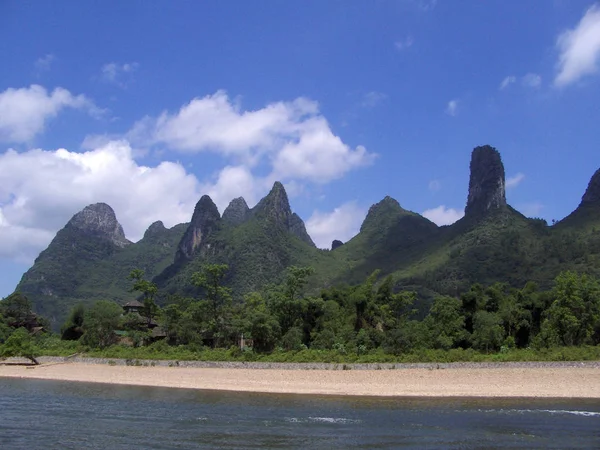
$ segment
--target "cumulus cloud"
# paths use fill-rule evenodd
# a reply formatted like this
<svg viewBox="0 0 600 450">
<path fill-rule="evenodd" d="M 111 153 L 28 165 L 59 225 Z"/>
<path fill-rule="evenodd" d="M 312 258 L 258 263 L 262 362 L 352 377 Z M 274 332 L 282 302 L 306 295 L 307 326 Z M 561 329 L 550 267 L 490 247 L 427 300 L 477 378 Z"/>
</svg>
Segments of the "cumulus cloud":
<svg viewBox="0 0 600 450">
<path fill-rule="evenodd" d="M 139 68 L 139 64 L 137 62 L 133 62 L 121 64 L 113 62 L 111 62 L 104 65 L 101 69 L 102 79 L 107 82 L 111 83 L 123 88 L 132 80 L 132 74 Z"/>
<path fill-rule="evenodd" d="M 83 95 L 73 95 L 67 90 L 59 87 L 50 92 L 40 85 L 31 85 L 30 87 L 17 89 L 9 88 L 0 93 L 0 141 L 19 143 L 31 141 L 37 135 L 44 131 L 45 126 L 48 120 L 57 116 L 60 111 L 66 108 L 82 109 L 94 116 L 101 115 L 103 111 L 95 106 L 93 102 Z"/>
<path fill-rule="evenodd" d="M 202 185 L 202 191 L 208 194 L 222 213 L 232 199 L 239 197 L 243 197 L 251 208 L 257 202 L 260 196 L 264 195 L 270 186 L 268 180 L 255 177 L 247 167 L 241 165 L 237 166 L 227 166 L 220 170 L 213 183 L 206 183 Z"/>
<path fill-rule="evenodd" d="M 414 39 L 410 36 L 408 36 L 395 42 L 394 44 L 397 50 L 401 51 L 405 50 L 409 48 L 414 44 Z"/>
<path fill-rule="evenodd" d="M 168 226 L 188 221 L 195 205 L 200 196 L 200 183 L 179 164 L 164 161 L 154 167 L 138 165 L 133 159 L 131 147 L 124 141 L 113 141 L 100 148 L 83 153 L 77 153 L 62 149 L 47 151 L 36 149 L 21 153 L 10 150 L 0 155 L 0 256 L 10 258 L 31 261 L 50 241 L 56 232 L 79 210 L 91 203 L 105 202 L 112 206 L 128 237 L 133 240 L 138 240 L 149 225 L 156 220 L 161 220 Z"/>
<path fill-rule="evenodd" d="M 516 77 L 514 76 L 506 76 L 502 81 L 499 87 L 500 90 L 506 89 L 508 87 L 512 84 L 516 82 Z"/>
<path fill-rule="evenodd" d="M 314 211 L 311 217 L 307 220 L 306 225 L 307 231 L 315 243 L 319 248 L 330 248 L 333 240 L 337 239 L 346 242 L 358 233 L 360 226 L 366 215 L 366 210 L 360 207 L 354 202 L 349 202 L 340 206 L 329 212 Z"/>
<path fill-rule="evenodd" d="M 556 44 L 559 53 L 558 64 L 557 62 L 558 72 L 554 81 L 555 86 L 559 87 L 563 87 L 577 81 L 585 76 L 593 74 L 598 71 L 598 62 L 600 58 L 600 7 L 596 4 L 588 9 L 578 24 L 574 28 L 565 30 L 558 36 Z"/>
<path fill-rule="evenodd" d="M 513 176 L 506 179 L 505 186 L 508 190 L 509 189 L 516 187 L 525 179 L 525 175 L 522 173 L 518 173 Z"/>
<path fill-rule="evenodd" d="M 450 115 L 450 116 L 454 117 L 457 115 L 459 102 L 457 99 L 452 99 L 454 100 L 449 101 L 446 108 L 446 114 Z"/>
<path fill-rule="evenodd" d="M 237 165 L 253 166 L 266 159 L 274 168 L 269 178 L 282 181 L 300 178 L 320 183 L 324 183 L 339 178 L 349 170 L 372 163 L 375 156 L 361 146 L 352 149 L 333 133 L 327 121 L 320 113 L 316 102 L 301 97 L 291 102 L 279 102 L 270 104 L 258 110 L 244 111 L 238 102 L 232 102 L 224 91 L 218 91 L 212 95 L 194 99 L 174 114 L 165 112 L 156 119 L 147 117 L 135 124 L 128 134 L 129 138 L 142 145 L 162 144 L 183 152 L 192 152 L 212 151 L 235 160 Z"/>
<path fill-rule="evenodd" d="M 460 211 L 452 208 L 448 208 L 444 205 L 441 205 L 435 208 L 429 209 L 423 212 L 422 215 L 423 216 L 436 224 L 440 226 L 445 225 L 449 225 L 455 222 L 464 216 L 464 211 Z"/>
</svg>

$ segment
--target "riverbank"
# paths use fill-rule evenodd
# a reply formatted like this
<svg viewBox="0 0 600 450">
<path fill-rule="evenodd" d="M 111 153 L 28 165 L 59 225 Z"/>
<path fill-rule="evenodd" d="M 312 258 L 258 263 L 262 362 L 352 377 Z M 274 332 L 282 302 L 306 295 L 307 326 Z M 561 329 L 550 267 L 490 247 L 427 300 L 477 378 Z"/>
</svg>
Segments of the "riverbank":
<svg viewBox="0 0 600 450">
<path fill-rule="evenodd" d="M 11 365 L 0 366 L 0 377 L 105 383 L 129 385 L 271 393 L 372 396 L 443 397 L 509 397 L 600 398 L 600 362 L 574 363 L 527 363 L 479 364 L 473 363 L 451 364 L 407 365 L 396 364 L 394 368 L 354 367 L 359 365 L 332 365 L 326 368 L 310 367 L 295 367 L 306 369 L 278 366 L 273 363 L 266 367 L 244 365 L 235 367 L 228 363 L 206 363 L 201 367 L 178 367 L 172 361 L 169 365 L 124 365 L 121 360 L 102 364 L 93 364 L 89 362 L 66 362 L 45 360 L 41 365 L 28 367 Z"/>
</svg>

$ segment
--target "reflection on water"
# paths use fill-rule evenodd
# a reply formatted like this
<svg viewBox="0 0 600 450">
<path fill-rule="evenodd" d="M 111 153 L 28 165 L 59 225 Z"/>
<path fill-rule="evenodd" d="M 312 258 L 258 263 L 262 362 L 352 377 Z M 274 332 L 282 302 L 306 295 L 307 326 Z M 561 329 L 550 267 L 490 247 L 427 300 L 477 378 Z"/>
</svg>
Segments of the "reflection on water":
<svg viewBox="0 0 600 450">
<path fill-rule="evenodd" d="M 336 397 L 240 393 L 30 380 L 0 379 L 0 449 L 57 448 L 125 449 L 136 448 L 159 449 L 182 448 L 528 448 L 600 448 L 600 400 L 378 398 Z"/>
</svg>

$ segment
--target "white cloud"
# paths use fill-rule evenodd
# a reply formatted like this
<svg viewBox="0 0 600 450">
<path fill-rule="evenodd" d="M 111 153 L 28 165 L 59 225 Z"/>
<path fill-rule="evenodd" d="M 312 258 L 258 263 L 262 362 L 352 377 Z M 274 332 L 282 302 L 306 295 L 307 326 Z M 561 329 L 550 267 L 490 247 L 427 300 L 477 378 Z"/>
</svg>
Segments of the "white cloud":
<svg viewBox="0 0 600 450">
<path fill-rule="evenodd" d="M 531 88 L 539 88 L 541 85 L 542 79 L 540 75 L 533 73 L 529 73 L 522 77 L 521 81 L 523 85 L 523 86 Z"/>
<path fill-rule="evenodd" d="M 600 58 L 600 7 L 596 4 L 589 8 L 575 28 L 566 30 L 558 36 L 556 45 L 559 52 L 559 57 L 557 65 L 558 71 L 554 81 L 555 86 L 562 87 L 577 81 L 587 75 L 595 74 L 598 70 L 598 61 Z"/>
<path fill-rule="evenodd" d="M 457 115 L 459 102 L 456 98 L 453 100 L 449 101 L 446 108 L 446 114 L 447 114 L 453 117 Z"/>
<path fill-rule="evenodd" d="M 409 48 L 414 44 L 414 39 L 410 36 L 408 36 L 404 38 L 395 42 L 394 44 L 397 50 L 401 51 L 405 50 Z"/>
<path fill-rule="evenodd" d="M 441 182 L 438 180 L 431 180 L 428 185 L 429 190 L 432 192 L 436 192 L 440 190 L 441 188 Z"/>
<path fill-rule="evenodd" d="M 448 208 L 447 209 L 445 205 L 441 205 L 435 208 L 429 209 L 423 212 L 422 215 L 423 216 L 436 224 L 440 226 L 445 225 L 449 225 L 455 222 L 464 216 L 464 212 L 452 208 Z"/>
<path fill-rule="evenodd" d="M 544 207 L 544 205 L 538 202 L 534 202 L 530 203 L 526 203 L 518 205 L 517 209 L 522 212 L 522 214 L 528 217 L 539 217 L 541 212 Z"/>
<path fill-rule="evenodd" d="M 243 166 L 225 166 L 218 174 L 214 183 L 203 185 L 201 190 L 209 195 L 222 213 L 232 199 L 239 197 L 243 197 L 251 208 L 259 200 L 259 196 L 264 195 L 270 186 L 266 180 L 255 178 L 248 168 Z"/>
<path fill-rule="evenodd" d="M 154 221 L 161 220 L 168 226 L 189 221 L 195 204 L 201 196 L 200 183 L 179 164 L 164 161 L 154 167 L 140 166 L 133 160 L 131 147 L 125 142 L 113 141 L 100 148 L 83 153 L 70 152 L 64 149 L 49 151 L 36 149 L 21 153 L 10 150 L 0 155 L 0 257 L 31 261 L 50 241 L 56 232 L 77 212 L 90 203 L 105 202 L 114 208 L 128 238 L 135 240 L 141 238 L 146 228 Z"/>
<path fill-rule="evenodd" d="M 273 177 L 284 180 L 297 178 L 310 180 L 316 183 L 325 183 L 340 178 L 351 169 L 371 164 L 376 156 L 368 153 L 362 145 L 352 149 L 344 144 L 340 138 L 332 134 L 324 118 L 314 118 L 309 121 L 298 141 L 288 143 L 278 152 L 273 161 Z"/>
<path fill-rule="evenodd" d="M 165 112 L 156 119 L 147 117 L 137 122 L 128 134 L 128 138 L 142 145 L 164 144 L 173 149 L 185 152 L 213 151 L 234 159 L 235 165 L 253 166 L 266 159 L 274 168 L 269 178 L 283 181 L 300 178 L 320 183 L 324 183 L 340 177 L 349 170 L 372 163 L 375 156 L 361 146 L 352 149 L 333 133 L 327 121 L 320 113 L 316 102 L 301 97 L 291 102 L 276 102 L 254 111 L 243 111 L 238 103 L 232 103 L 224 91 L 219 91 L 212 95 L 194 99 L 175 114 Z"/>
<path fill-rule="evenodd" d="M 525 179 L 525 175 L 522 173 L 518 173 L 513 176 L 506 179 L 505 186 L 508 190 L 509 189 L 516 187 Z"/>
<path fill-rule="evenodd" d="M 321 212 L 316 209 L 306 223 L 307 231 L 315 243 L 319 248 L 330 248 L 333 240 L 337 239 L 346 242 L 358 233 L 360 226 L 366 215 L 366 210 L 360 207 L 354 202 L 348 202 L 336 208 L 330 212 Z"/>
<path fill-rule="evenodd" d="M 378 105 L 385 101 L 389 97 L 385 94 L 380 92 L 372 91 L 365 94 L 361 103 L 361 106 L 368 108 L 373 108 Z"/>
<path fill-rule="evenodd" d="M 502 90 L 506 88 L 517 81 L 515 76 L 508 76 L 504 78 L 500 85 L 499 89 Z"/>
<path fill-rule="evenodd" d="M 117 85 L 123 88 L 132 80 L 132 74 L 139 68 L 139 64 L 135 62 L 121 64 L 113 62 L 104 65 L 101 70 L 103 80 L 110 83 Z"/>
<path fill-rule="evenodd" d="M 50 70 L 52 64 L 56 59 L 55 55 L 51 54 L 47 54 L 43 57 L 38 58 L 35 62 L 35 67 L 38 72 Z"/>
<path fill-rule="evenodd" d="M 28 88 L 9 88 L 0 93 L 0 141 L 11 142 L 29 142 L 38 134 L 43 132 L 47 121 L 52 118 L 57 116 L 60 111 L 66 108 L 82 109 L 95 116 L 101 115 L 103 111 L 96 107 L 92 101 L 83 95 L 73 95 L 68 90 L 58 87 L 50 93 L 43 87 L 39 85 L 32 85 Z"/>
</svg>

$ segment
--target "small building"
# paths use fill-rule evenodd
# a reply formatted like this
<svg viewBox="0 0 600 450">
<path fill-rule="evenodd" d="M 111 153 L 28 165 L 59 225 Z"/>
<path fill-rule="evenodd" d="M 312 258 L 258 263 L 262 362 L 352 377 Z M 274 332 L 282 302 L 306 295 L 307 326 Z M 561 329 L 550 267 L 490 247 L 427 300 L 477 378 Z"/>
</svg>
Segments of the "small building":
<svg viewBox="0 0 600 450">
<path fill-rule="evenodd" d="M 123 304 L 124 314 L 134 313 L 138 313 L 139 314 L 143 313 L 144 307 L 144 305 L 136 300 L 132 300 L 124 305 Z"/>
</svg>

